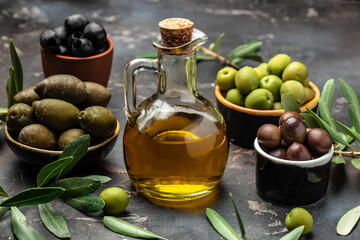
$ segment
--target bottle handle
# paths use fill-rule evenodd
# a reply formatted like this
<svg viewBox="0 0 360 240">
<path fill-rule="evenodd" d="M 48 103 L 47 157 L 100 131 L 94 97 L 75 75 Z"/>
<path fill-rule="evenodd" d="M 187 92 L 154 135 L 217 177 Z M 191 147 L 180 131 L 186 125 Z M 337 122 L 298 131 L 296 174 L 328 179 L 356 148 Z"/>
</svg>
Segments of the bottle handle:
<svg viewBox="0 0 360 240">
<path fill-rule="evenodd" d="M 128 120 L 135 118 L 139 112 L 137 103 L 136 86 L 139 72 L 145 71 L 158 72 L 158 63 L 157 59 L 135 59 L 130 61 L 125 68 L 124 73 L 124 78 L 125 82 L 124 86 L 125 100 L 125 109 L 127 116 Z"/>
</svg>

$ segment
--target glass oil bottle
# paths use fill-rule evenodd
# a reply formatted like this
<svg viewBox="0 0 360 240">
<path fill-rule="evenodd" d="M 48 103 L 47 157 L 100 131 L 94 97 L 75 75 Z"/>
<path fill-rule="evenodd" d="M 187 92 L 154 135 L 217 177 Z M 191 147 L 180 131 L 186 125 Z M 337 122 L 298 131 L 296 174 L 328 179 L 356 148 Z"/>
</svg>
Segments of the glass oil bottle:
<svg viewBox="0 0 360 240">
<path fill-rule="evenodd" d="M 225 120 L 213 104 L 199 93 L 196 88 L 196 47 L 207 41 L 207 36 L 202 32 L 193 28 L 193 24 L 190 20 L 179 18 L 170 18 L 159 23 L 161 34 L 154 39 L 153 45 L 158 51 L 158 59 L 135 59 L 128 64 L 125 70 L 125 99 L 127 118 L 123 139 L 124 157 L 128 174 L 136 190 L 148 197 L 153 198 L 172 201 L 181 201 L 195 199 L 209 194 L 221 180 L 227 163 L 229 143 L 227 138 Z M 155 71 L 158 75 L 158 88 L 156 93 L 137 106 L 136 93 L 137 74 L 142 71 Z"/>
</svg>

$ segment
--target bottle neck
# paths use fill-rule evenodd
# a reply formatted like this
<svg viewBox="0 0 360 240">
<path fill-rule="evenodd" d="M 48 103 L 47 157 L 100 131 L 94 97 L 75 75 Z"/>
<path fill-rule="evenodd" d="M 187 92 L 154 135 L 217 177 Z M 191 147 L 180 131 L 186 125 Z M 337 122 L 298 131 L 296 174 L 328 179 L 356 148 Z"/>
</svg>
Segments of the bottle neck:
<svg viewBox="0 0 360 240">
<path fill-rule="evenodd" d="M 159 82 L 160 86 L 164 86 L 162 89 L 164 94 L 176 95 L 177 94 L 189 94 L 189 90 L 191 93 L 196 92 L 196 60 L 195 51 L 185 55 L 168 55 L 160 53 L 158 57 L 160 65 L 160 75 L 162 79 Z"/>
</svg>

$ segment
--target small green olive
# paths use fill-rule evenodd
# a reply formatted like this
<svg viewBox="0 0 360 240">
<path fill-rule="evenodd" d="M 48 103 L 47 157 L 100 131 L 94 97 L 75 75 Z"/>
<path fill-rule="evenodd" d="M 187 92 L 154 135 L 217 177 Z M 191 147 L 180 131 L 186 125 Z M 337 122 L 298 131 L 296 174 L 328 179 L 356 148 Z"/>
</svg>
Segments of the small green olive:
<svg viewBox="0 0 360 240">
<path fill-rule="evenodd" d="M 128 195 L 123 189 L 116 187 L 110 187 L 102 191 L 99 197 L 105 202 L 105 206 L 103 210 L 106 214 L 113 215 L 119 214 L 120 213 L 124 211 L 127 207 L 129 203 L 129 199 Z"/>
</svg>

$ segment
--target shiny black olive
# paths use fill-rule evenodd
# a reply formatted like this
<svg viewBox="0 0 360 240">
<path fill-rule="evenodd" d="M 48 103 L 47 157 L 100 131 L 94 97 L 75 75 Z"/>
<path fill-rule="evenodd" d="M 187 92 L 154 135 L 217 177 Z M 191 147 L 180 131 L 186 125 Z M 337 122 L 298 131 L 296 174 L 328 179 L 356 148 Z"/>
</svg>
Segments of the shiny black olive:
<svg viewBox="0 0 360 240">
<path fill-rule="evenodd" d="M 290 145 L 294 142 L 297 142 L 303 144 L 305 140 L 306 136 L 306 126 L 302 119 L 300 119 L 296 117 L 288 117 L 282 124 L 280 128 L 281 131 L 281 135 L 288 145 Z"/>
<path fill-rule="evenodd" d="M 308 148 L 313 155 L 318 156 L 324 155 L 326 153 L 330 150 L 333 143 L 332 139 L 328 133 L 322 129 L 318 128 L 316 128 L 309 130 L 306 137 L 306 141 Z"/>
<path fill-rule="evenodd" d="M 67 45 L 70 49 L 71 48 L 73 43 L 77 40 L 83 38 L 84 36 L 82 32 L 76 32 L 72 33 L 68 38 L 67 41 Z"/>
<path fill-rule="evenodd" d="M 84 37 L 88 39 L 92 42 L 93 46 L 98 47 L 102 46 L 106 41 L 106 32 L 102 25 L 99 25 L 101 24 L 94 22 L 90 22 L 92 23 L 87 24 L 84 29 Z"/>
<path fill-rule="evenodd" d="M 76 40 L 72 45 L 71 51 L 74 56 L 81 57 L 85 57 L 90 56 L 94 53 L 94 49 L 92 44 L 89 40 L 85 38 L 81 38 L 81 39 Z"/>
<path fill-rule="evenodd" d="M 301 114 L 300 116 L 298 113 L 291 111 L 287 111 L 289 112 L 286 112 L 283 114 L 281 116 L 278 123 L 279 123 L 279 126 L 281 126 L 284 121 L 288 118 L 290 117 L 294 117 L 298 118 L 302 120 Z"/>
<path fill-rule="evenodd" d="M 82 15 L 80 14 L 75 14 L 66 18 L 64 25 L 68 33 L 72 33 L 78 31 L 83 31 L 85 26 L 90 22 Z"/>
<path fill-rule="evenodd" d="M 59 26 L 55 28 L 54 31 L 60 38 L 61 40 L 61 44 L 65 45 L 67 41 L 68 37 L 68 34 L 64 26 Z"/>
<path fill-rule="evenodd" d="M 261 146 L 269 149 L 278 147 L 281 141 L 281 134 L 280 129 L 276 126 L 272 124 L 264 124 L 258 129 L 257 134 L 257 138 L 260 145 Z"/>
<path fill-rule="evenodd" d="M 47 29 L 42 32 L 40 36 L 40 44 L 46 52 L 52 52 L 52 53 L 56 52 L 61 41 L 59 36 L 53 30 Z"/>
<path fill-rule="evenodd" d="M 107 40 L 105 43 L 106 44 L 104 44 L 101 46 L 95 49 L 94 54 L 95 55 L 100 54 L 108 50 L 109 48 L 109 44 Z"/>
<path fill-rule="evenodd" d="M 290 145 L 286 152 L 286 159 L 289 160 L 301 161 L 310 160 L 312 159 L 312 156 L 308 149 L 303 145 L 299 143 L 295 142 Z"/>
</svg>

